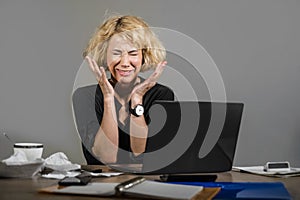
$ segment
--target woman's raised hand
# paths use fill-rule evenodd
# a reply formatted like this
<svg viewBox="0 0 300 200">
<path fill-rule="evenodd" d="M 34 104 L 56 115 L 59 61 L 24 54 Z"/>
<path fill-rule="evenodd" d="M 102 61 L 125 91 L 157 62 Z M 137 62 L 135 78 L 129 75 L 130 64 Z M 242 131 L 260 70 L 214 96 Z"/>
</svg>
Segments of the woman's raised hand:
<svg viewBox="0 0 300 200">
<path fill-rule="evenodd" d="M 163 61 L 158 64 L 154 72 L 143 82 L 135 86 L 131 93 L 130 98 L 132 102 L 137 102 L 141 101 L 146 92 L 150 90 L 156 83 L 163 71 L 167 63 L 167 61 Z"/>
<path fill-rule="evenodd" d="M 114 89 L 107 79 L 105 71 L 103 67 L 99 67 L 95 60 L 89 57 L 89 56 L 85 56 L 87 57 L 85 58 L 89 65 L 90 70 L 92 71 L 95 76 L 98 83 L 102 91 L 104 98 L 114 98 Z"/>
</svg>

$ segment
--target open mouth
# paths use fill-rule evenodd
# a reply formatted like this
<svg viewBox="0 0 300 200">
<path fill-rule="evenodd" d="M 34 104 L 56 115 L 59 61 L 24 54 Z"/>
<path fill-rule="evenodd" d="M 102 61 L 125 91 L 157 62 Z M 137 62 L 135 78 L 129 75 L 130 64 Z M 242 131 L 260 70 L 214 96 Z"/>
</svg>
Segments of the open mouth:
<svg viewBox="0 0 300 200">
<path fill-rule="evenodd" d="M 119 75 L 124 76 L 128 76 L 132 74 L 134 70 L 124 70 L 116 69 L 116 71 L 117 71 Z"/>
</svg>

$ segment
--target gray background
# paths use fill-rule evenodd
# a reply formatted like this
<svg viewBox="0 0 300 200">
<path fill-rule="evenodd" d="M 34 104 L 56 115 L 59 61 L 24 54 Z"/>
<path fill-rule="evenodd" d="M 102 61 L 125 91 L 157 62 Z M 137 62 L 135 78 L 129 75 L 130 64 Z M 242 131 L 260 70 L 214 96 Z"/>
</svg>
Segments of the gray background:
<svg viewBox="0 0 300 200">
<path fill-rule="evenodd" d="M 59 1 L 33 0 L 0 0 L 0 129 L 7 132 L 12 139 L 19 142 L 24 141 L 41 142 L 45 144 L 44 158 L 58 151 L 64 151 L 72 162 L 84 163 L 78 136 L 74 125 L 70 102 L 74 81 L 82 61 L 81 53 L 96 26 L 103 21 L 105 11 L 142 16 L 150 25 L 176 30 L 190 36 L 203 46 L 214 60 L 219 69 L 225 84 L 228 100 L 245 102 L 245 108 L 235 160 L 235 165 L 250 165 L 263 164 L 268 161 L 290 161 L 293 166 L 300 166 L 300 120 L 300 78 L 300 1 L 294 0 L 229 0 L 185 1 L 175 0 L 129 1 L 63 0 Z M 1 134 L 0 139 L 0 154 L 1 160 L 12 153 L 11 144 Z"/>
</svg>

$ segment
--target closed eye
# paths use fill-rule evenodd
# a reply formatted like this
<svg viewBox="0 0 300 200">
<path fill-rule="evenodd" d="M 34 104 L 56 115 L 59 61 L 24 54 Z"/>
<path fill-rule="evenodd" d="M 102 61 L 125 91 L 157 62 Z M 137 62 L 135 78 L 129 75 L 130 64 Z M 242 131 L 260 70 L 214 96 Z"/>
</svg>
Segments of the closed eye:
<svg viewBox="0 0 300 200">
<path fill-rule="evenodd" d="M 120 50 L 118 50 L 116 49 L 112 51 L 113 55 L 122 55 L 122 51 Z"/>
<path fill-rule="evenodd" d="M 138 50 L 132 50 L 127 53 L 132 56 L 137 56 L 138 54 Z"/>
</svg>

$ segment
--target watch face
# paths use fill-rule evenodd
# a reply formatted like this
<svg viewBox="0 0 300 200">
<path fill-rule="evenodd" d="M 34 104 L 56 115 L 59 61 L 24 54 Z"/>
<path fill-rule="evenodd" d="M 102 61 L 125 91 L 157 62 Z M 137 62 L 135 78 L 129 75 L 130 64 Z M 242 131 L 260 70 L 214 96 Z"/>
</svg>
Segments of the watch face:
<svg viewBox="0 0 300 200">
<path fill-rule="evenodd" d="M 143 115 L 144 111 L 144 107 L 140 105 L 137 105 L 135 109 L 136 114 L 140 116 Z"/>
</svg>

